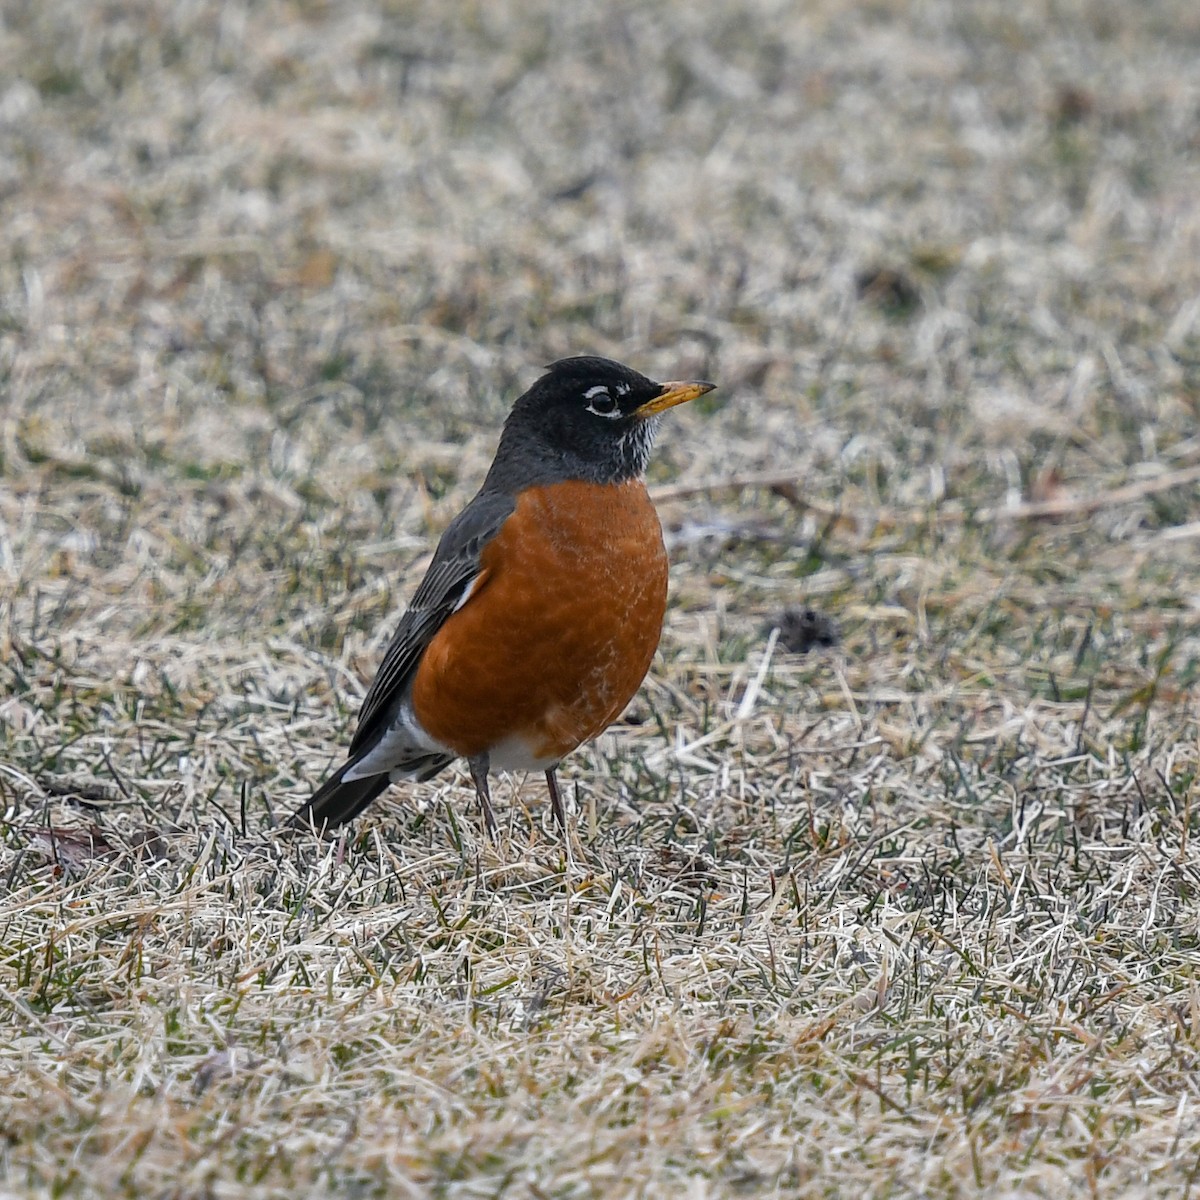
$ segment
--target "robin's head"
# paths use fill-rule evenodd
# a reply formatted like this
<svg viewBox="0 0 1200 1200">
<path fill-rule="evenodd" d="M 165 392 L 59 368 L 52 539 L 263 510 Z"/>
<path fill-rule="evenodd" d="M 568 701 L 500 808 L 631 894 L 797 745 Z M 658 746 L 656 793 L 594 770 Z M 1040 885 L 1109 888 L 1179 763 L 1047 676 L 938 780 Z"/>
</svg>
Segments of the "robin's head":
<svg viewBox="0 0 1200 1200">
<path fill-rule="evenodd" d="M 618 482 L 641 475 L 646 468 L 662 412 L 711 391 L 716 385 L 699 381 L 656 382 L 626 366 L 602 357 L 578 356 L 556 361 L 515 403 L 507 421 L 490 479 L 496 487 L 521 487 L 520 473 L 532 474 L 537 480 L 580 479 L 592 482 Z"/>
</svg>

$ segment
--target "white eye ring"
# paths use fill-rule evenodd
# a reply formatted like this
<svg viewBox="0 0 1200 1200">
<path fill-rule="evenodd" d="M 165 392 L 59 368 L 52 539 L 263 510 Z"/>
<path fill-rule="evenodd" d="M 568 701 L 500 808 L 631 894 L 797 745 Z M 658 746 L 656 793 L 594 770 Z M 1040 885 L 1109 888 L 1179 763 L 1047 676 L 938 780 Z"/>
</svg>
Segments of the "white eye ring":
<svg viewBox="0 0 1200 1200">
<path fill-rule="evenodd" d="M 612 396 L 605 385 L 597 385 L 584 392 L 584 399 L 588 401 L 587 410 L 596 415 L 611 419 L 616 419 L 622 415 L 616 400 Z"/>
</svg>

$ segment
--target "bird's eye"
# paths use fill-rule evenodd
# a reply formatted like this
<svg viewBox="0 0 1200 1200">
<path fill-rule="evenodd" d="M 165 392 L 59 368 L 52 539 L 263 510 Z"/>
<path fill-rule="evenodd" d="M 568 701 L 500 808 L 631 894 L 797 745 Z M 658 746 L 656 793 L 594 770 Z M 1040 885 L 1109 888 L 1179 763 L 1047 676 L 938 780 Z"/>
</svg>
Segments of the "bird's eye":
<svg viewBox="0 0 1200 1200">
<path fill-rule="evenodd" d="M 588 411 L 601 416 L 612 418 L 620 415 L 617 402 L 610 393 L 606 387 L 598 386 L 590 389 L 584 394 Z"/>
</svg>

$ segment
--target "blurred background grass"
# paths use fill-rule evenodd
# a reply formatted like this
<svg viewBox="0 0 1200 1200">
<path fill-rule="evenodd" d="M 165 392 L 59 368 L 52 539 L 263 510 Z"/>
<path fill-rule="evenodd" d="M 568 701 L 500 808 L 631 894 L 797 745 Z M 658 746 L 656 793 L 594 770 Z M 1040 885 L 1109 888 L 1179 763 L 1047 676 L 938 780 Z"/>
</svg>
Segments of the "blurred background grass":
<svg viewBox="0 0 1200 1200">
<path fill-rule="evenodd" d="M 328 1173 L 328 1189 L 491 1194 L 509 1177 L 565 1195 L 829 1189 L 830 1170 L 867 1195 L 1047 1194 L 1074 1184 L 1178 1197 L 1200 1152 L 1191 1105 L 1197 1039 L 1194 829 L 1200 445 L 1200 11 L 1193 2 L 433 4 L 43 3 L 0 11 L 0 788 L 5 801 L 4 1019 L 12 1024 L 0 1159 L 12 1187 L 170 1195 L 238 1186 L 273 1194 Z M 659 663 L 625 730 L 573 760 L 594 877 L 572 875 L 514 796 L 518 838 L 482 875 L 459 779 L 397 792 L 353 846 L 292 859 L 253 840 L 338 755 L 369 672 L 436 535 L 479 483 L 508 403 L 553 357 L 607 353 L 654 375 L 713 377 L 721 390 L 671 418 L 653 468 L 673 556 L 673 603 Z M 780 610 L 805 603 L 838 619 L 845 641 L 838 654 L 763 656 Z M 493 1074 L 460 1076 L 462 1004 Z M 469 978 L 524 999 L 471 1009 Z M 591 1096 L 567 1086 L 600 1037 Z M 530 1081 L 523 1054 L 557 1064 Z"/>
</svg>

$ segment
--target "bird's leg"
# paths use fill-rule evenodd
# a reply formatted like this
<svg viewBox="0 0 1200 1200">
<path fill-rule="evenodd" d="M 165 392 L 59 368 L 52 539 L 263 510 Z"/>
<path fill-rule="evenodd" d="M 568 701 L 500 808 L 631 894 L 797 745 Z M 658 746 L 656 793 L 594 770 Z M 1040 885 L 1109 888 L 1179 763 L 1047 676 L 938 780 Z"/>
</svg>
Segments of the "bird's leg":
<svg viewBox="0 0 1200 1200">
<path fill-rule="evenodd" d="M 556 824 L 562 833 L 566 835 L 566 818 L 556 774 L 556 767 L 551 767 L 544 772 L 551 802 L 552 809 Z"/>
<path fill-rule="evenodd" d="M 489 756 L 485 753 L 468 759 L 469 768 L 486 830 L 495 844 L 499 842 L 498 827 L 491 802 L 488 780 Z"/>
</svg>

